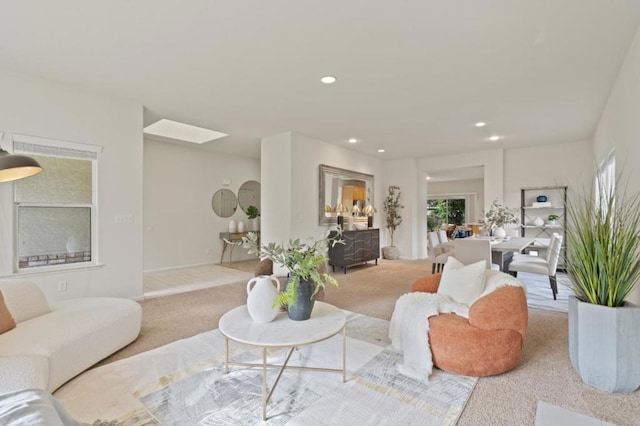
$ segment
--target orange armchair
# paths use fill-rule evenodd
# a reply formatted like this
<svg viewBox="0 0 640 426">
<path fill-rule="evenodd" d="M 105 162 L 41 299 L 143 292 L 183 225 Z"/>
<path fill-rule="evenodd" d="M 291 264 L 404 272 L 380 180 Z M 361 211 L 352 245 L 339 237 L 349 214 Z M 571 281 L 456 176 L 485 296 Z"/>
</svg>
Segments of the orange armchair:
<svg viewBox="0 0 640 426">
<path fill-rule="evenodd" d="M 479 377 L 499 374 L 513 369 L 517 364 L 526 334 L 528 323 L 528 311 L 525 291 L 522 287 L 504 286 L 478 299 L 470 306 L 468 319 L 454 314 L 441 314 L 429 318 L 429 329 L 428 336 L 434 365 L 443 370 L 456 374 Z M 441 274 L 424 276 L 413 284 L 412 291 L 436 293 L 440 282 Z"/>
</svg>

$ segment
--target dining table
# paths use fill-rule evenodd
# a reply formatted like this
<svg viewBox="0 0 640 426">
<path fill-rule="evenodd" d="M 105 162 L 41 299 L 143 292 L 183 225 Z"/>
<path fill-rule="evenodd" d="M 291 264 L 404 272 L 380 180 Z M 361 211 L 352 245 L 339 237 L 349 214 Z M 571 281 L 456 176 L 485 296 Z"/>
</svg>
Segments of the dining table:
<svg viewBox="0 0 640 426">
<path fill-rule="evenodd" d="M 513 254 L 522 252 L 526 248 L 530 246 L 534 242 L 534 238 L 524 237 L 517 237 L 512 236 L 502 239 L 491 237 L 468 237 L 471 238 L 485 238 L 491 240 L 492 263 L 499 265 L 501 271 L 508 272 L 508 268 L 513 258 Z M 453 250 L 455 246 L 454 239 L 440 244 L 437 246 L 452 250 Z"/>
</svg>

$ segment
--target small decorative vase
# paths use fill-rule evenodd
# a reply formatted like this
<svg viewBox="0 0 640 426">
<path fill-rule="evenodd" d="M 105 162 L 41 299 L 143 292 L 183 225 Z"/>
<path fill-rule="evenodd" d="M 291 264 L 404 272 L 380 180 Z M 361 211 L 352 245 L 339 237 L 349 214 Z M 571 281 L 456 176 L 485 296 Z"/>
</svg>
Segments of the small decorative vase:
<svg viewBox="0 0 640 426">
<path fill-rule="evenodd" d="M 279 311 L 279 307 L 276 303 L 274 307 L 274 301 L 278 294 L 280 289 L 280 283 L 275 277 L 271 277 L 267 275 L 261 275 L 248 281 L 247 286 L 247 309 L 253 321 L 259 323 L 267 323 L 273 321 L 276 317 Z"/>
<path fill-rule="evenodd" d="M 506 231 L 504 228 L 500 227 L 497 227 L 493 229 L 492 235 L 497 238 L 500 239 L 502 239 L 506 237 Z"/>
<path fill-rule="evenodd" d="M 237 225 L 237 232 L 241 233 L 244 232 L 244 223 L 241 221 L 239 221 Z"/>
<path fill-rule="evenodd" d="M 298 296 L 296 302 L 287 306 L 288 315 L 291 320 L 300 321 L 308 320 L 311 315 L 315 301 L 313 295 L 315 282 L 311 281 L 304 281 L 300 280 L 298 283 Z M 285 288 L 289 285 L 290 278 L 288 278 Z"/>
<path fill-rule="evenodd" d="M 547 202 L 547 198 L 548 199 L 546 195 L 539 195 L 538 197 L 537 195 L 536 201 L 539 202 Z"/>
<path fill-rule="evenodd" d="M 368 216 L 367 223 L 368 228 L 373 228 L 373 216 L 369 215 L 371 216 Z"/>
<path fill-rule="evenodd" d="M 534 225 L 539 226 L 544 226 L 544 221 L 541 217 L 537 217 L 534 221 Z"/>
<path fill-rule="evenodd" d="M 237 225 L 235 221 L 234 220 L 230 220 L 228 226 L 228 231 L 231 233 L 236 233 L 237 231 Z"/>
<path fill-rule="evenodd" d="M 350 230 L 351 231 L 355 229 L 354 226 L 354 221 L 353 216 L 349 216 L 348 219 L 348 224 L 346 228 L 346 230 Z"/>
<path fill-rule="evenodd" d="M 252 219 L 252 223 L 253 231 L 259 231 L 260 229 L 260 219 L 257 217 Z"/>
</svg>

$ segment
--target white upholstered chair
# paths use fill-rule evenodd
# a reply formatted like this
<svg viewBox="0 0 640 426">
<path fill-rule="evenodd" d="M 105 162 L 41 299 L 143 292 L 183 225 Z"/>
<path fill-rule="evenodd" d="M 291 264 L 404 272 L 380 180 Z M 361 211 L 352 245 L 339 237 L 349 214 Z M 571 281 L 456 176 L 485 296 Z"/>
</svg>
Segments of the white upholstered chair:
<svg viewBox="0 0 640 426">
<path fill-rule="evenodd" d="M 448 250 L 445 248 L 440 246 L 440 243 L 437 232 L 428 232 L 428 250 L 429 258 L 432 263 L 432 273 L 441 272 L 449 256 L 453 254 L 453 250 Z"/>
<path fill-rule="evenodd" d="M 448 239 L 446 230 L 438 230 L 437 233 L 439 243 L 444 243 L 449 241 Z"/>
<path fill-rule="evenodd" d="M 490 240 L 485 239 L 463 238 L 461 239 L 456 239 L 454 243 L 455 258 L 465 265 L 474 263 L 484 259 L 487 264 L 487 269 L 500 270 L 499 264 L 492 264 L 491 257 L 491 244 Z"/>
<path fill-rule="evenodd" d="M 556 275 L 563 238 L 561 235 L 554 235 L 551 240 L 546 258 L 535 256 L 520 256 L 514 259 L 509 265 L 509 273 L 517 277 L 517 272 L 523 272 L 546 275 L 549 277 L 550 286 L 552 290 L 554 301 L 558 293 Z"/>
</svg>

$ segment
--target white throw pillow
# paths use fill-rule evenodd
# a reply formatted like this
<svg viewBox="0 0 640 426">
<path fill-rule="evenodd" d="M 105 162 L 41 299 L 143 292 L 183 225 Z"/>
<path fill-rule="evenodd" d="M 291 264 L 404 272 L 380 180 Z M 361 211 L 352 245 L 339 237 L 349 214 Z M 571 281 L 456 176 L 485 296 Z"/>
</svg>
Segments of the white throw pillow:
<svg viewBox="0 0 640 426">
<path fill-rule="evenodd" d="M 445 264 L 441 279 L 437 293 L 448 295 L 458 302 L 466 304 L 471 304 L 484 291 L 484 274 L 486 267 L 486 261 L 482 260 L 472 264 L 465 265 L 453 257 L 450 256 Z"/>
</svg>

